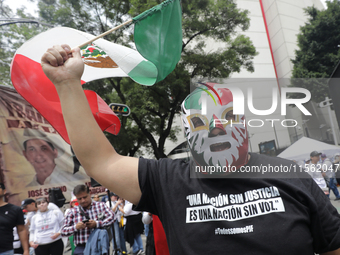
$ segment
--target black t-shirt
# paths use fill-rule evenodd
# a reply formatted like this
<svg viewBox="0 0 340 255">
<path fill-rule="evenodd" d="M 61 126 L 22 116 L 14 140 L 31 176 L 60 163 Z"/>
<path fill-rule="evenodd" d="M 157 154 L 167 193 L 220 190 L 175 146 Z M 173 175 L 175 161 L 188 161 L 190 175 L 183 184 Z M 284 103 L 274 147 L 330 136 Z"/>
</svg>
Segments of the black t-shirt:
<svg viewBox="0 0 340 255">
<path fill-rule="evenodd" d="M 273 174 L 268 178 L 267 174 L 255 174 L 248 178 L 234 178 L 212 179 L 190 178 L 189 171 L 189 164 L 179 160 L 164 159 L 158 160 L 149 160 L 140 158 L 139 163 L 139 182 L 142 193 L 141 199 L 135 210 L 146 211 L 158 215 L 163 224 L 171 254 L 283 254 L 298 255 L 320 253 L 334 250 L 340 247 L 340 218 L 338 213 L 321 190 L 307 173 L 278 174 L 276 179 Z M 251 158 L 246 166 L 261 166 L 266 165 L 291 167 L 292 161 L 255 154 L 251 154 Z"/>
<path fill-rule="evenodd" d="M 12 204 L 7 204 L 5 205 L 0 207 L 0 252 L 4 252 L 13 249 L 13 228 L 17 226 L 18 225 L 24 225 L 24 218 L 23 213 L 20 207 Z"/>
</svg>

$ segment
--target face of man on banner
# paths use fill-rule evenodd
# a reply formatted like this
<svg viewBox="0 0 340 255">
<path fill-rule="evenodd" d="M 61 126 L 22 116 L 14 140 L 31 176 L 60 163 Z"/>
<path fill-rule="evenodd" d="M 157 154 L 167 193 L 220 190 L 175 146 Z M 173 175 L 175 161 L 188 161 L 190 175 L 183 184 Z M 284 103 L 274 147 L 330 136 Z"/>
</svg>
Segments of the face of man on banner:
<svg viewBox="0 0 340 255">
<path fill-rule="evenodd" d="M 58 152 L 53 145 L 53 144 L 42 139 L 31 139 L 24 142 L 24 149 L 23 153 L 26 159 L 31 163 L 34 168 L 36 172 L 38 181 L 43 183 L 46 178 L 51 175 L 56 165 L 55 163 L 55 159 L 58 155 Z"/>
<path fill-rule="evenodd" d="M 226 88 L 214 88 L 212 84 L 198 88 L 189 95 L 182 104 L 182 117 L 186 135 L 193 158 L 196 164 L 202 166 L 234 166 L 238 168 L 246 163 L 248 158 L 248 139 L 246 127 L 244 126 L 245 119 L 244 115 L 233 115 L 233 97 L 231 92 Z"/>
</svg>

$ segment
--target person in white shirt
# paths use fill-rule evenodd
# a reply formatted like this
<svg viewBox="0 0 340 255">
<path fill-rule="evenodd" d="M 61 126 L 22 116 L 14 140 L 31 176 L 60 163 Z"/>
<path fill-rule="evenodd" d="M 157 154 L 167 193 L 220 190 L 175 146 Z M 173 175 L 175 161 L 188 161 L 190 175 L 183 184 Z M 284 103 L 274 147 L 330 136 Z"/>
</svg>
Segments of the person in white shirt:
<svg viewBox="0 0 340 255">
<path fill-rule="evenodd" d="M 324 173 L 322 169 L 322 165 L 319 163 L 320 159 L 320 156 L 322 153 L 316 151 L 312 151 L 310 154 L 311 161 L 310 161 L 309 165 L 307 165 L 305 170 L 313 179 L 317 184 L 324 192 L 327 196 L 329 194 L 328 189 L 326 182 L 324 178 L 326 174 Z"/>
<path fill-rule="evenodd" d="M 118 197 L 115 193 L 111 192 L 110 194 L 111 202 L 111 207 L 110 206 L 110 201 L 107 201 L 106 204 L 108 207 L 112 209 L 115 215 L 114 217 L 114 221 L 115 241 L 117 248 L 116 248 L 114 244 L 114 249 L 117 250 L 119 255 L 119 252 L 125 252 L 126 254 L 126 250 L 124 234 L 123 235 L 119 232 L 123 231 L 123 228 L 120 228 L 119 225 L 120 222 L 124 213 L 123 209 L 124 207 L 123 199 L 119 198 Z"/>
<path fill-rule="evenodd" d="M 328 191 L 332 190 L 336 198 L 335 197 L 335 201 L 336 201 L 340 200 L 340 196 L 339 192 L 337 188 L 336 182 L 335 171 L 335 167 L 328 157 L 327 159 L 327 157 L 326 154 L 322 154 L 321 157 L 322 164 L 322 168 L 326 175 L 325 180 L 326 178 L 326 182 L 328 185 Z"/>
<path fill-rule="evenodd" d="M 21 208 L 27 210 L 27 215 L 25 220 L 25 224 L 28 228 L 30 224 L 32 218 L 38 211 L 37 205 L 35 200 L 30 198 L 28 198 L 22 201 L 22 203 Z M 58 206 L 53 203 L 48 203 L 48 209 L 51 210 L 56 210 L 59 214 L 63 215 L 62 211 L 60 210 Z"/>
<path fill-rule="evenodd" d="M 64 245 L 61 239 L 60 231 L 63 225 L 64 219 L 63 215 L 57 211 L 48 209 L 48 202 L 46 198 L 43 197 L 36 200 L 38 211 L 31 219 L 30 232 L 29 243 L 35 250 L 35 255 L 62 255 L 63 253 Z"/>
</svg>

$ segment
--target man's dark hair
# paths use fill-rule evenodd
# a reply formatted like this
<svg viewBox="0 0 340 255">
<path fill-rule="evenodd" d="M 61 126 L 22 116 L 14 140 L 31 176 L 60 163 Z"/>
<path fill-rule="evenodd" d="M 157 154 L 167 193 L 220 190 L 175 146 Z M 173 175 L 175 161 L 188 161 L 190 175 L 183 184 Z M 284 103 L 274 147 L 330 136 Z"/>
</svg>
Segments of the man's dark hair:
<svg viewBox="0 0 340 255">
<path fill-rule="evenodd" d="M 43 139 L 35 138 L 37 139 L 45 141 L 52 149 L 53 151 L 55 149 L 54 145 L 50 142 Z M 23 143 L 24 148 L 25 152 L 27 148 L 27 142 L 30 140 L 27 140 Z M 33 139 L 29 139 L 31 140 Z"/>
<path fill-rule="evenodd" d="M 0 182 L 0 188 L 4 190 L 5 188 L 5 187 L 4 183 Z"/>
<path fill-rule="evenodd" d="M 73 193 L 75 196 L 78 195 L 78 194 L 83 192 L 90 193 L 89 187 L 83 184 L 79 185 L 78 185 L 74 188 Z"/>
</svg>

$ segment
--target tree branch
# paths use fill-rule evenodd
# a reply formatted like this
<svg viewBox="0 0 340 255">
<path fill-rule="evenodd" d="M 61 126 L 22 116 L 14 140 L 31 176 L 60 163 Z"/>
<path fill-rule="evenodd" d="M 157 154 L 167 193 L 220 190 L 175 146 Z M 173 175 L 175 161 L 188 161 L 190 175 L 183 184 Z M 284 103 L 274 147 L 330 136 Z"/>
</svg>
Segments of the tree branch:
<svg viewBox="0 0 340 255">
<path fill-rule="evenodd" d="M 133 155 L 137 152 L 141 145 L 142 139 L 139 137 L 137 140 L 137 145 L 135 145 L 131 150 L 130 148 L 129 155 L 130 156 L 135 156 Z"/>
<path fill-rule="evenodd" d="M 122 100 L 123 104 L 126 104 L 126 99 L 124 95 L 121 90 L 121 82 L 120 84 L 121 79 L 118 79 L 117 82 L 117 86 L 114 82 L 113 79 L 109 79 L 109 81 L 113 87 L 116 91 L 120 99 Z"/>
<path fill-rule="evenodd" d="M 157 159 L 161 158 L 164 155 L 160 155 L 163 153 L 160 153 L 158 148 L 157 145 L 156 141 L 153 136 L 144 126 L 140 120 L 136 115 L 135 113 L 131 113 L 131 115 L 133 119 L 141 130 L 143 134 L 144 134 L 151 144 L 152 147 L 154 151 L 154 153 Z"/>
<path fill-rule="evenodd" d="M 190 37 L 186 43 L 183 43 L 182 50 L 183 52 L 183 50 L 190 42 L 192 40 L 199 35 L 200 35 L 206 32 L 215 28 L 216 27 L 214 27 L 210 29 L 208 28 L 199 32 L 195 34 L 191 37 Z"/>
<path fill-rule="evenodd" d="M 145 107 L 147 111 L 148 110 L 150 113 L 154 113 L 153 114 L 158 116 L 161 117 L 162 117 L 161 113 L 156 111 L 151 108 L 147 107 Z"/>
<path fill-rule="evenodd" d="M 179 98 L 179 94 L 177 94 L 175 98 L 177 99 L 172 103 L 172 106 L 170 111 L 170 115 L 168 119 L 167 127 L 166 128 L 160 137 L 159 142 L 159 146 L 162 151 L 163 151 L 164 146 L 166 138 L 168 137 L 171 131 L 172 126 L 174 117 L 176 113 L 176 105 L 178 104 L 179 100 L 176 98 Z"/>
<path fill-rule="evenodd" d="M 98 12 L 97 3 L 95 5 L 95 10 L 98 21 L 99 21 L 102 32 L 102 33 L 106 32 L 106 29 L 104 25 Z"/>
</svg>

